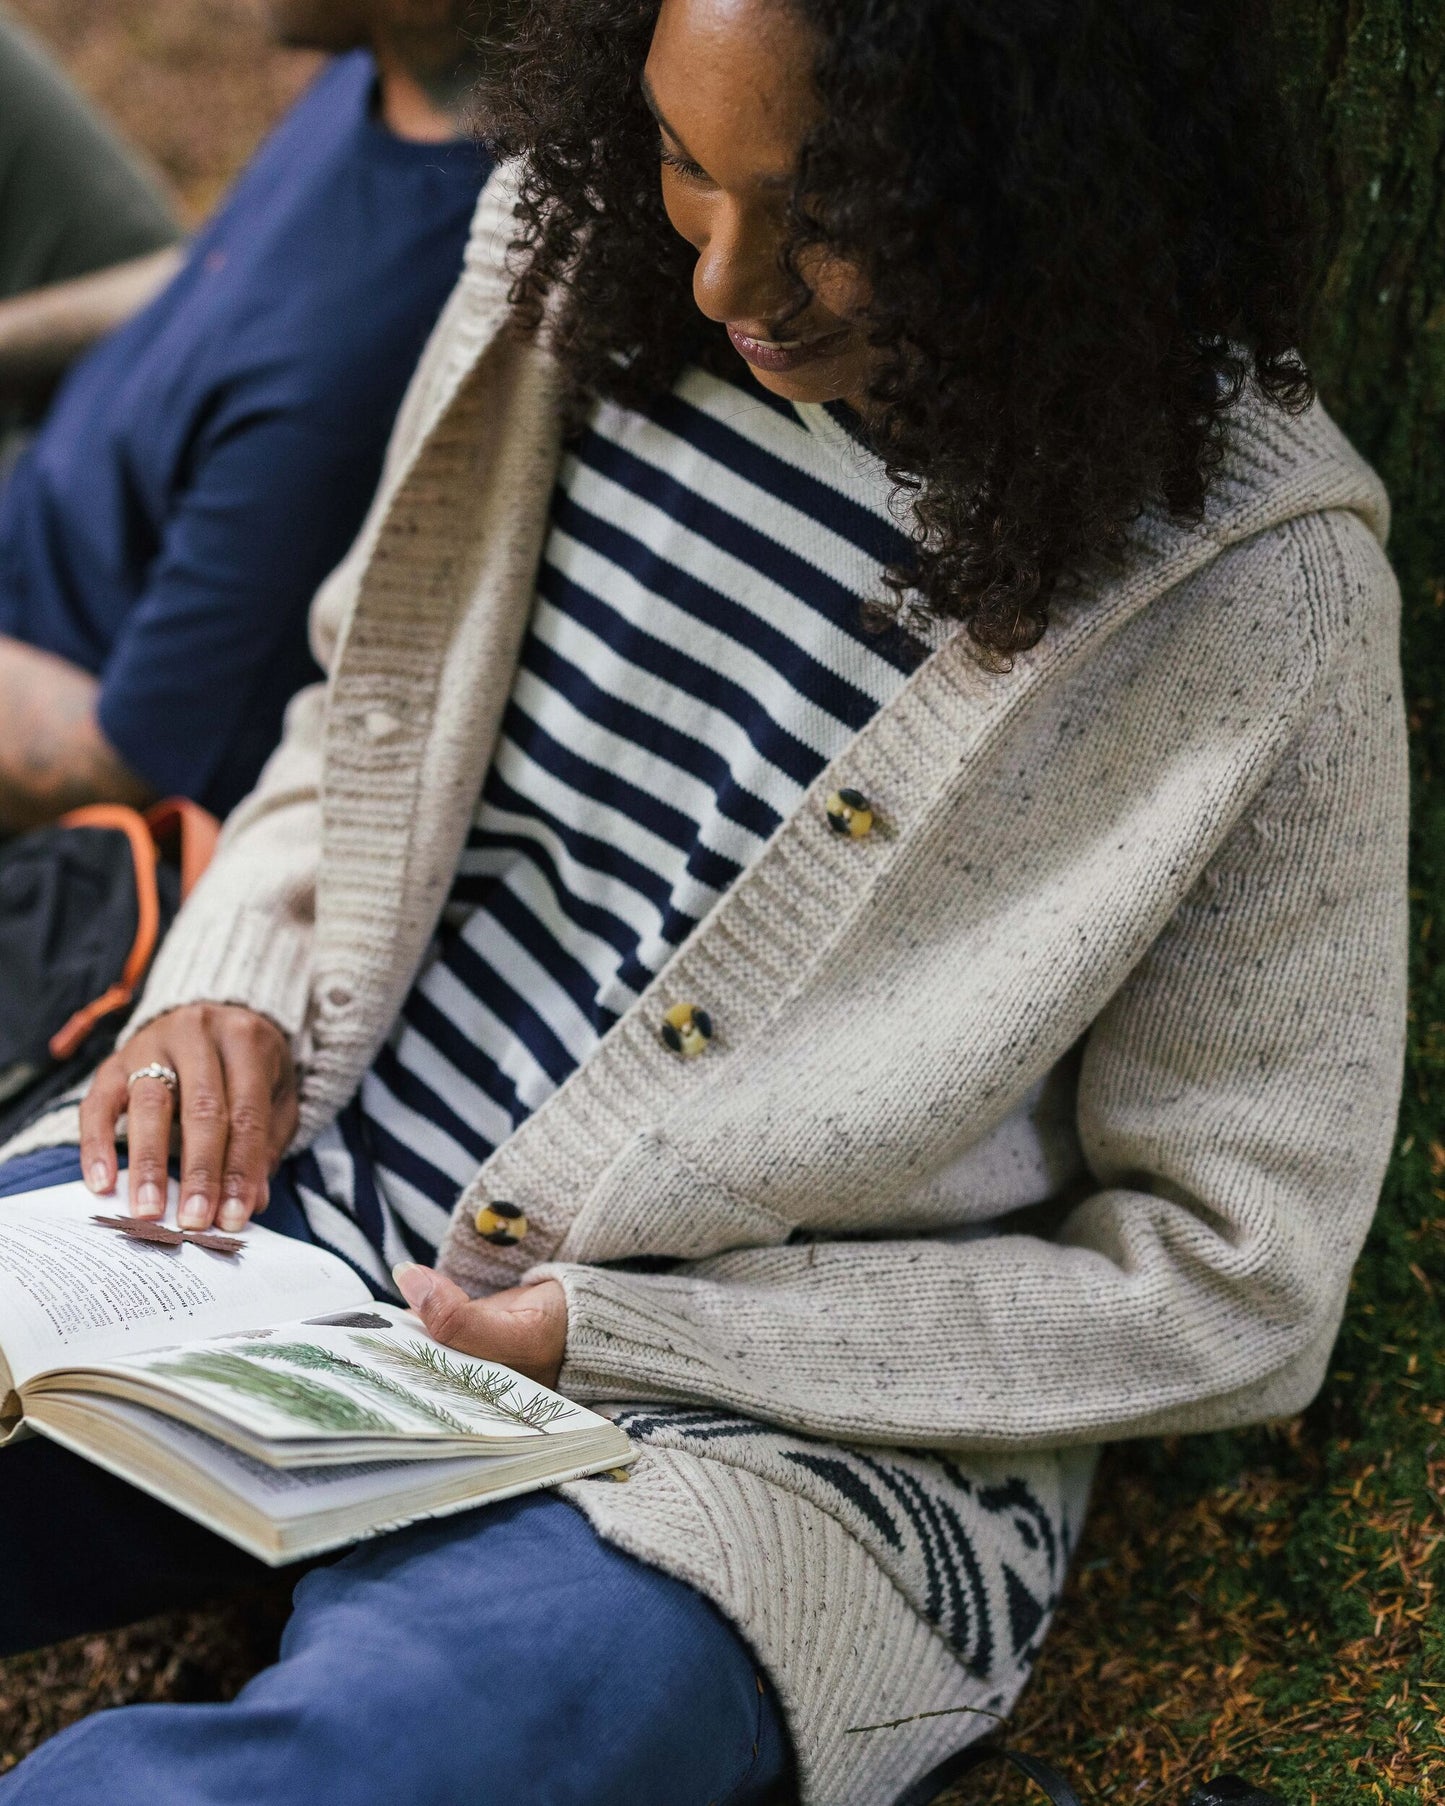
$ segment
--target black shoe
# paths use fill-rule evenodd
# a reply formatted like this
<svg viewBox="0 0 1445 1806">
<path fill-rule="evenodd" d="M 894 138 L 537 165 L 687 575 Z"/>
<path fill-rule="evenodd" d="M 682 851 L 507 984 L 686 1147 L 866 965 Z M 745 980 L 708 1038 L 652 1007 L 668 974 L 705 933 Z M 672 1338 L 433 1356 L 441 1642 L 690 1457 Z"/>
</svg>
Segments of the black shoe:
<svg viewBox="0 0 1445 1806">
<path fill-rule="evenodd" d="M 1051 1766 L 1038 1758 L 999 1744 L 985 1741 L 968 1746 L 931 1771 L 899 1798 L 894 1806 L 927 1806 L 958 1781 L 986 1762 L 1000 1759 L 1009 1762 L 1032 1780 L 1055 1806 L 1082 1806 L 1079 1798 L 1071 1784 Z"/>
</svg>

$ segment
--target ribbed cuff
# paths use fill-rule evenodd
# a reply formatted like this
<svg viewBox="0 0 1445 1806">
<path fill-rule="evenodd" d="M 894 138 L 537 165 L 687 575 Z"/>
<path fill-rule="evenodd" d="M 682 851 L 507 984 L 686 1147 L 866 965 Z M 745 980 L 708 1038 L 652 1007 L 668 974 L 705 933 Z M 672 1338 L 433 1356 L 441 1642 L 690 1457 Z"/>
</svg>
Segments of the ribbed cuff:
<svg viewBox="0 0 1445 1806">
<path fill-rule="evenodd" d="M 211 1002 L 243 1006 L 270 1018 L 295 1045 L 306 1018 L 313 937 L 310 925 L 278 921 L 274 913 L 242 911 L 223 922 L 203 910 L 193 921 L 185 914 L 163 943 L 138 1006 L 121 1039 L 126 1041 L 148 1022 L 169 1011 L 190 1003 Z"/>
<path fill-rule="evenodd" d="M 570 1263 L 546 1263 L 529 1270 L 525 1280 L 555 1279 L 564 1287 L 568 1308 L 567 1346 L 557 1390 L 580 1400 L 624 1397 L 641 1402 L 707 1396 L 716 1390 L 716 1375 L 703 1350 L 689 1347 L 690 1327 L 645 1277 Z"/>
</svg>

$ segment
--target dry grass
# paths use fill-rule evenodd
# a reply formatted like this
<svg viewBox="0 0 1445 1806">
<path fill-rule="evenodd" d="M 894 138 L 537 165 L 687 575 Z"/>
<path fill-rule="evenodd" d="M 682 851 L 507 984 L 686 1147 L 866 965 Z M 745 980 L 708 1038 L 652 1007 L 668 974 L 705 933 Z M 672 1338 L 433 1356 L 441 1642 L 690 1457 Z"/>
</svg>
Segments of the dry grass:
<svg viewBox="0 0 1445 1806">
<path fill-rule="evenodd" d="M 9 1768 L 41 1742 L 71 1722 L 99 1710 L 136 1703 L 183 1702 L 229 1699 L 257 1669 L 273 1659 L 288 1596 L 283 1589 L 272 1595 L 258 1595 L 215 1612 L 163 1618 L 113 1634 L 88 1636 L 0 1664 L 0 1773 Z"/>
<path fill-rule="evenodd" d="M 1432 1461 L 1426 1491 L 1392 1487 L 1387 1474 L 1365 1461 L 1350 1484 L 1322 1489 L 1316 1478 L 1255 1472 L 1159 1511 L 1154 1474 L 1114 1452 L 1058 1624 L 1008 1735 L 1022 1747 L 1048 1755 L 1085 1783 L 1087 1795 L 1137 1806 L 1181 1806 L 1191 1784 L 1210 1773 L 1236 1769 L 1261 1785 L 1279 1785 L 1298 1806 L 1400 1799 L 1434 1800 L 1445 1795 L 1445 1675 L 1430 1658 L 1438 1579 L 1437 1549 L 1445 1539 L 1445 1461 Z M 1332 1578 L 1336 1552 L 1347 1557 L 1340 1597 L 1359 1601 L 1358 1634 L 1342 1638 L 1331 1619 L 1297 1615 L 1277 1577 L 1313 1505 L 1323 1505 L 1351 1539 L 1325 1558 Z M 1000 1801 L 1025 1797 L 1007 1782 L 957 1799 Z M 1279 1433 L 1297 1459 L 1306 1449 L 1298 1422 Z"/>
</svg>

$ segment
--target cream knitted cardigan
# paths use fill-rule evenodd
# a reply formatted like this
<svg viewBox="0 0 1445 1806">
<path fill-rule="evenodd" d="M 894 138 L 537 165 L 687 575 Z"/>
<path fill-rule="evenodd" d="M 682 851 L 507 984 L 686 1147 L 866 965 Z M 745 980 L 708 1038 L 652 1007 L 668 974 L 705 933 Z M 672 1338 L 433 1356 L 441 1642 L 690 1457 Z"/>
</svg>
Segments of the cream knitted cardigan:
<svg viewBox="0 0 1445 1806">
<path fill-rule="evenodd" d="M 1404 1023 L 1406 778 L 1395 586 L 1381 549 L 1388 514 L 1380 484 L 1317 407 L 1300 419 L 1245 405 L 1203 526 L 1142 520 L 1125 573 L 1056 613 L 1044 641 L 1003 675 L 981 670 L 962 635 L 948 639 L 830 767 L 755 863 L 571 1079 L 485 1164 L 460 1201 L 443 1264 L 474 1291 L 510 1283 L 540 1263 L 566 1286 L 570 1314 L 563 1388 L 591 1401 L 704 1401 L 827 1439 L 1017 1454 L 1295 1412 L 1318 1387 L 1387 1158 L 1399 1085 Z M 283 742 L 162 950 L 136 1022 L 198 998 L 248 1003 L 292 1034 L 303 1066 L 303 1142 L 343 1106 L 393 1023 L 444 903 L 513 679 L 559 454 L 554 367 L 540 348 L 503 329 L 511 194 L 505 171 L 483 195 L 463 277 L 412 383 L 368 524 L 315 603 L 314 642 L 330 681 L 296 698 Z M 751 1637 L 788 1707 L 808 1801 L 873 1806 L 979 1727 L 965 1715 L 849 1738 L 846 1727 L 979 1700 L 978 1686 L 838 1520 L 741 1467 L 649 1449 L 628 1486 L 574 1489 L 604 1533 L 712 1593 Z M 1009 1178 L 1008 1137 L 1051 1070 L 1067 1091 L 1064 1155 L 1031 1191 Z M 657 1037 L 659 1013 L 678 1000 L 706 1006 L 717 1031 L 704 1057 L 683 1063 Z M 881 826 L 861 841 L 830 833 L 820 800 L 841 784 L 867 793 Z M 516 1250 L 482 1244 L 469 1224 L 479 1201 L 520 1203 L 531 1231 Z M 1018 1202 L 1056 1194 L 1075 1171 L 1048 1235 L 995 1221 Z M 640 1254 L 681 1258 L 665 1273 L 602 1265 Z M 74 1119 L 58 1115 L 25 1142 L 70 1138 Z"/>
</svg>

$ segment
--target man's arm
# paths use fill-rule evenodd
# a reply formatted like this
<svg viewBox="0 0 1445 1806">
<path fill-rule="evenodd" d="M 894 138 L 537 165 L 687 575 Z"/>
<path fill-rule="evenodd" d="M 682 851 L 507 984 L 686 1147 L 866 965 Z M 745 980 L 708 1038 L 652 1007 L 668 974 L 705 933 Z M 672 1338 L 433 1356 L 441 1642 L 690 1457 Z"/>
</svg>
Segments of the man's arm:
<svg viewBox="0 0 1445 1806">
<path fill-rule="evenodd" d="M 44 395 L 79 355 L 146 305 L 172 279 L 183 259 L 182 249 L 172 246 L 63 282 L 55 283 L 0 300 L 0 399 L 25 402 Z"/>
<path fill-rule="evenodd" d="M 37 827 L 80 805 L 108 800 L 141 807 L 153 799 L 154 792 L 126 766 L 102 734 L 94 715 L 99 686 L 94 677 L 69 661 L 0 635 L 0 834 Z"/>
</svg>

